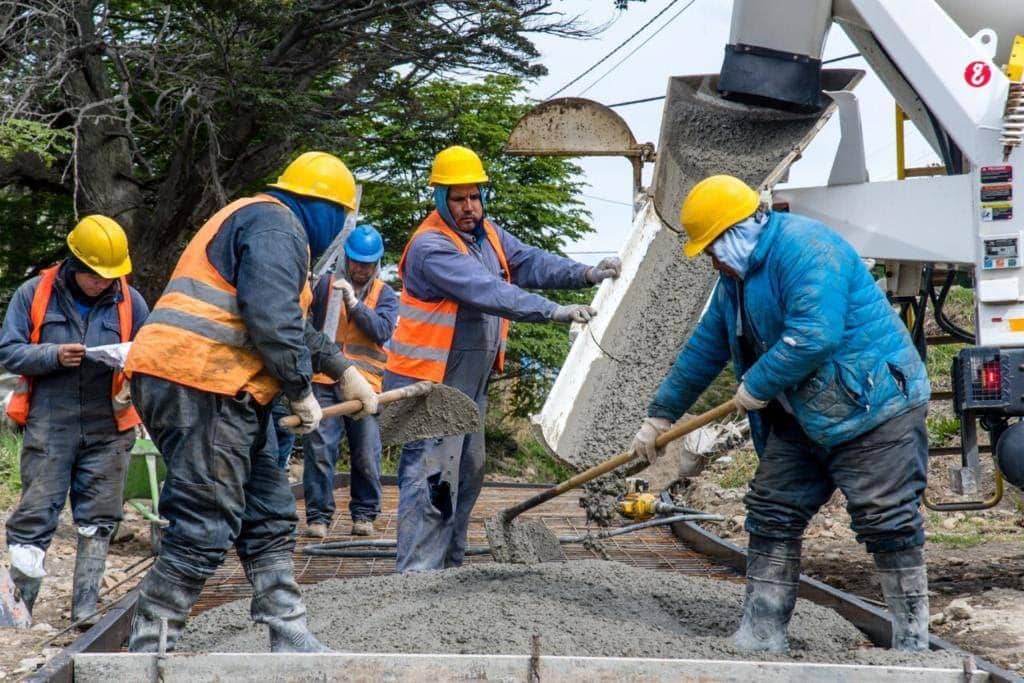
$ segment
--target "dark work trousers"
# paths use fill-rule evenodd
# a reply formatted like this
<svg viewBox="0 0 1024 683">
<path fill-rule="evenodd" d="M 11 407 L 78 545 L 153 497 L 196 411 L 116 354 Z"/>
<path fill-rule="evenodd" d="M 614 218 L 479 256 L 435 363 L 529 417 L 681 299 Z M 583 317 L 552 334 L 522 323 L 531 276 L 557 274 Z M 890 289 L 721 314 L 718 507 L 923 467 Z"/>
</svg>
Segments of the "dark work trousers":
<svg viewBox="0 0 1024 683">
<path fill-rule="evenodd" d="M 83 401 L 78 393 L 70 393 L 66 396 L 51 393 L 44 395 L 33 395 L 29 418 L 25 429 L 20 461 L 22 496 L 6 523 L 7 545 L 31 545 L 47 550 L 57 527 L 60 513 L 69 495 L 74 523 L 79 527 L 95 525 L 109 532 L 122 517 L 123 493 L 127 464 L 135 439 L 135 429 L 118 432 L 114 421 L 109 394 Z"/>
<path fill-rule="evenodd" d="M 854 439 L 828 450 L 810 441 L 793 417 L 784 412 L 777 402 L 772 402 L 762 414 L 766 419 L 768 437 L 755 475 L 744 501 L 747 508 L 746 531 L 775 540 L 793 540 L 801 538 L 810 519 L 830 498 L 837 487 L 844 493 L 857 540 L 871 553 L 899 551 L 924 544 L 923 522 L 919 507 L 927 479 L 927 453 L 926 406 L 915 408 Z"/>
<path fill-rule="evenodd" d="M 132 396 L 141 417 L 166 462 L 167 472 L 160 499 L 160 513 L 169 523 L 162 537 L 161 558 L 187 577 L 202 581 L 212 575 L 233 543 L 242 561 L 268 553 L 292 551 L 295 542 L 296 506 L 284 471 L 277 465 L 277 454 L 268 447 L 266 435 L 271 406 L 261 406 L 247 392 L 232 396 L 209 393 L 147 375 L 134 374 L 131 382 Z"/>
</svg>

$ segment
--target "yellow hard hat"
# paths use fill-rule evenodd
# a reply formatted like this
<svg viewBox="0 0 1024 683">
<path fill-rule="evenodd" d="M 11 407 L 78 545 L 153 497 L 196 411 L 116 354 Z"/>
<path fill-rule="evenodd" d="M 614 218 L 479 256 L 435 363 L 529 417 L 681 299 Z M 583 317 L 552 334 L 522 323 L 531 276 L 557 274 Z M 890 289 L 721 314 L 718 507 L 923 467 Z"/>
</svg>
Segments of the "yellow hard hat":
<svg viewBox="0 0 1024 683">
<path fill-rule="evenodd" d="M 120 225 L 111 218 L 101 215 L 89 215 L 79 221 L 67 237 L 67 242 L 72 254 L 103 278 L 116 279 L 131 272 L 132 266 L 128 251 L 127 237 Z"/>
<path fill-rule="evenodd" d="M 681 210 L 680 219 L 689 239 L 684 248 L 684 252 L 687 257 L 694 257 L 702 253 L 704 249 L 727 229 L 754 214 L 760 202 L 758 193 L 741 180 L 730 175 L 715 175 L 704 179 L 694 186 L 685 199 Z"/>
<path fill-rule="evenodd" d="M 456 145 L 447 148 L 438 153 L 434 159 L 428 184 L 435 185 L 452 185 L 486 183 L 489 179 L 477 154 L 468 148 Z"/>
<path fill-rule="evenodd" d="M 356 194 L 356 183 L 353 175 L 346 165 L 338 158 L 326 152 L 306 152 L 291 162 L 276 182 L 269 186 L 306 196 L 316 197 L 337 203 L 351 210 L 355 210 Z"/>
</svg>

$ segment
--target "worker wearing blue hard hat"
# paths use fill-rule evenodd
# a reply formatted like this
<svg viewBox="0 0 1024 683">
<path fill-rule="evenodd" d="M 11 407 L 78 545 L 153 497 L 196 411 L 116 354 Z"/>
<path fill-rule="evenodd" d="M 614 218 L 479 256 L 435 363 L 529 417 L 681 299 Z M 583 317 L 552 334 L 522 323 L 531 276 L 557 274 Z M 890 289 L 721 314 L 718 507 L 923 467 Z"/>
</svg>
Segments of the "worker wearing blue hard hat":
<svg viewBox="0 0 1024 683">
<path fill-rule="evenodd" d="M 324 276 L 315 288 L 311 312 L 313 324 L 334 340 L 376 391 L 380 393 L 386 358 L 384 344 L 391 336 L 396 324 L 398 301 L 396 294 L 380 277 L 380 263 L 384 253 L 384 240 L 372 225 L 359 225 L 344 240 L 344 255 L 334 274 Z M 306 536 L 324 538 L 333 520 L 334 511 L 333 480 L 342 435 L 347 436 L 350 457 L 351 491 L 349 510 L 352 520 L 352 534 L 364 536 L 373 534 L 373 523 L 380 511 L 381 492 L 380 475 L 381 440 L 378 424 L 372 415 L 359 420 L 346 417 L 323 418 L 318 428 L 303 438 L 303 482 L 306 510 Z M 314 379 L 314 394 L 322 407 L 334 405 L 343 400 L 336 381 L 325 375 L 316 375 Z"/>
</svg>

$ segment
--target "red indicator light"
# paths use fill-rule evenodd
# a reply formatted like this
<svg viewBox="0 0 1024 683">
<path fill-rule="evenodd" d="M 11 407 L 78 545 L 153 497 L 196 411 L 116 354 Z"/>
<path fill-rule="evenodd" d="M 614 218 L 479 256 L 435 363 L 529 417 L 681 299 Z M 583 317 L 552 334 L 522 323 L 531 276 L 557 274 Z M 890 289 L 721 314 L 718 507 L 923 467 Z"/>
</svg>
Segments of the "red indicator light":
<svg viewBox="0 0 1024 683">
<path fill-rule="evenodd" d="M 987 392 L 998 392 L 1001 388 L 1001 370 L 999 360 L 994 360 L 984 363 L 981 370 L 982 378 L 982 389 Z"/>
</svg>

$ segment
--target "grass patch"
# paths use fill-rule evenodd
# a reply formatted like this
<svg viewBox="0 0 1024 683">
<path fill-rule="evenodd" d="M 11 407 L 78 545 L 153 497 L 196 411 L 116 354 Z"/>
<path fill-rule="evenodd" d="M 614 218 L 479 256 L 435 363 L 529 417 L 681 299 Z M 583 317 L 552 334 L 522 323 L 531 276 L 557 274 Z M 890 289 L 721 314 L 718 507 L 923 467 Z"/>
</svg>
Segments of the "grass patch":
<svg viewBox="0 0 1024 683">
<path fill-rule="evenodd" d="M 927 429 L 929 437 L 929 444 L 934 447 L 942 447 L 952 445 L 959 438 L 960 420 L 954 417 L 946 417 L 939 415 L 929 415 L 926 420 Z"/>
<path fill-rule="evenodd" d="M 518 438 L 510 431 L 501 426 L 490 424 L 486 432 L 487 454 L 485 473 L 507 477 L 529 483 L 550 483 L 565 480 L 575 473 L 549 454 L 542 444 L 532 437 Z"/>
<path fill-rule="evenodd" d="M 928 544 L 936 544 L 949 549 L 965 549 L 974 547 L 983 543 L 985 540 L 981 534 L 974 531 L 970 531 L 965 533 L 933 533 L 928 536 Z"/>
<path fill-rule="evenodd" d="M 5 429 L 0 429 L 0 508 L 7 508 L 16 501 L 20 494 L 21 489 L 20 472 L 20 454 L 22 442 L 22 438 L 20 433 Z"/>
<path fill-rule="evenodd" d="M 753 478 L 757 468 L 758 460 L 755 452 L 751 450 L 737 450 L 732 453 L 733 460 L 719 479 L 719 484 L 722 488 L 731 489 L 745 487 Z"/>
</svg>

